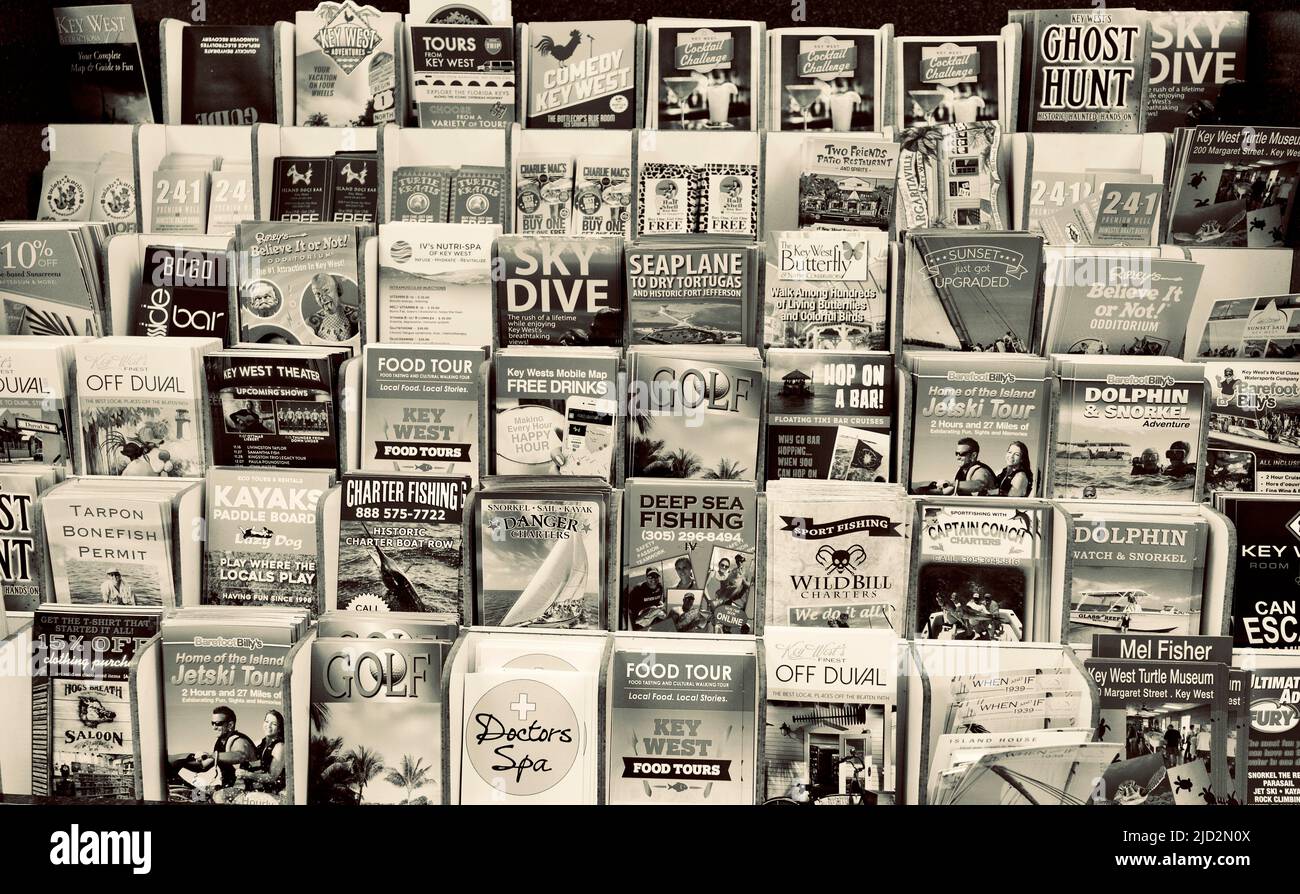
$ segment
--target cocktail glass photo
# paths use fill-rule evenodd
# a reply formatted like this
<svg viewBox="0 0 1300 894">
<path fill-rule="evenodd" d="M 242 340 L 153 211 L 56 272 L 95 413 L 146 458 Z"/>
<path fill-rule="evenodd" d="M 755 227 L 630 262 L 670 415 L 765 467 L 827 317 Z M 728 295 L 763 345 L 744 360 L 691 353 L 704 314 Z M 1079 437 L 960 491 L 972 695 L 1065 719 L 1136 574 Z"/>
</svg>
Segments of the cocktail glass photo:
<svg viewBox="0 0 1300 894">
<path fill-rule="evenodd" d="M 678 76 L 664 77 L 663 81 L 668 92 L 670 102 L 676 105 L 678 109 L 680 126 L 685 129 L 685 119 L 689 100 L 699 88 L 701 83 L 700 79 L 694 75 L 689 76 Z"/>
<path fill-rule="evenodd" d="M 810 112 L 812 105 L 823 95 L 823 87 L 818 84 L 787 84 L 785 89 L 797 106 L 802 117 L 803 130 L 808 130 L 811 116 Z"/>
<path fill-rule="evenodd" d="M 933 116 L 942 103 L 945 96 L 944 91 L 936 90 L 909 90 L 908 94 L 914 105 L 919 111 L 923 119 L 928 122 L 933 121 Z"/>
</svg>

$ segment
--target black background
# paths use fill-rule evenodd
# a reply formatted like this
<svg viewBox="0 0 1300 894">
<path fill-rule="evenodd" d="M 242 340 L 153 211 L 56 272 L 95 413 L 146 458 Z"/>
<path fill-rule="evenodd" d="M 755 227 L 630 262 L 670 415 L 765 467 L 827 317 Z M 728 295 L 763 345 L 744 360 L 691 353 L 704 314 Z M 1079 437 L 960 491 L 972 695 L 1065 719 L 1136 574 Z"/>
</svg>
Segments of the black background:
<svg viewBox="0 0 1300 894">
<path fill-rule="evenodd" d="M 873 27 L 889 22 L 899 35 L 961 35 L 994 33 L 1007 22 L 1007 9 L 1057 5 L 1090 8 L 1092 3 L 1039 0 L 880 0 L 868 4 L 861 0 L 694 0 L 586 0 L 570 2 L 514 0 L 515 21 L 618 18 L 642 22 L 654 15 L 766 20 L 767 26 L 826 25 Z M 51 7 L 84 4 L 87 0 L 0 0 L 0 157 L 0 219 L 29 218 L 35 208 L 41 172 L 48 158 L 42 146 L 42 127 L 60 121 L 62 82 L 54 53 L 57 44 Z M 1129 1 L 1142 8 L 1193 10 L 1242 9 L 1250 13 L 1248 68 L 1250 120 L 1237 123 L 1300 125 L 1300 11 L 1295 0 L 1180 0 L 1174 4 Z M 140 0 L 133 5 L 156 119 L 161 122 L 157 23 L 166 16 L 190 21 L 201 6 L 209 25 L 270 24 L 277 20 L 293 21 L 295 11 L 315 8 L 313 0 Z M 372 0 L 372 5 L 387 11 L 408 12 L 408 0 Z M 805 9 L 806 22 L 791 19 L 796 5 Z"/>
</svg>

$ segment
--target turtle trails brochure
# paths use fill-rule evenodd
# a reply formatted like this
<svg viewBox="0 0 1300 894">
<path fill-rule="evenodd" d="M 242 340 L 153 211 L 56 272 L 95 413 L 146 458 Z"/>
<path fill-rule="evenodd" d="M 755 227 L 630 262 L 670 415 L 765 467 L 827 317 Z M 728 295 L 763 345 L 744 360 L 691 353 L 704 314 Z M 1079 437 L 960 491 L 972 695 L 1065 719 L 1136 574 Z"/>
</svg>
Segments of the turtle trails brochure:
<svg viewBox="0 0 1300 894">
<path fill-rule="evenodd" d="M 322 572 L 323 541 L 322 499 L 334 482 L 333 471 L 213 468 L 207 479 L 204 605 L 267 605 L 305 609 L 314 615 L 323 610 L 325 587 Z"/>
<path fill-rule="evenodd" d="M 272 351 L 264 349 L 231 349 L 215 352 L 205 357 L 212 462 L 216 465 L 308 468 L 336 468 L 340 466 L 341 442 L 339 431 L 339 371 L 344 352 L 309 348 Z"/>
<path fill-rule="evenodd" d="M 1043 239 L 1026 233 L 980 233 L 958 234 L 942 231 L 909 232 L 906 247 L 902 345 L 906 349 L 1032 353 L 1038 352 L 1043 311 L 1042 278 Z"/>
<path fill-rule="evenodd" d="M 764 632 L 766 690 L 763 761 L 759 783 L 760 797 L 773 804 L 863 805 L 895 803 L 897 748 L 897 642 L 892 632 L 836 629 L 774 628 Z"/>
<path fill-rule="evenodd" d="M 521 49 L 527 93 L 525 126 L 530 129 L 595 128 L 629 130 L 638 126 L 637 89 L 638 58 L 637 25 L 631 21 L 566 21 L 562 22 L 530 22 L 527 31 L 529 46 Z"/>
<path fill-rule="evenodd" d="M 915 495 L 1034 497 L 1043 495 L 1047 439 L 1050 427 L 1052 383 L 1048 362 L 1042 358 L 978 353 L 957 355 L 945 352 L 917 352 L 910 355 L 913 396 L 908 492 Z"/>
<path fill-rule="evenodd" d="M 604 629 L 608 584 L 605 566 L 611 546 L 607 534 L 610 493 L 607 483 L 592 478 L 516 477 L 486 479 L 474 505 L 474 528 L 476 532 L 474 621 L 482 626 Z"/>
<path fill-rule="evenodd" d="M 125 3 L 70 7 L 55 7 L 53 11 L 58 42 L 57 67 L 62 68 L 66 95 L 61 120 L 82 123 L 153 123 L 154 118 L 142 62 L 133 6 Z"/>
<path fill-rule="evenodd" d="M 765 429 L 766 481 L 782 478 L 884 481 L 894 478 L 897 395 L 894 356 L 888 352 L 838 353 L 810 350 L 773 348 L 768 351 L 767 425 Z"/>
<path fill-rule="evenodd" d="M 885 79 L 888 33 L 886 29 L 794 27 L 768 31 L 768 125 L 771 130 L 790 131 L 881 132 L 887 124 L 885 113 Z"/>
<path fill-rule="evenodd" d="M 648 68 L 646 128 L 652 130 L 758 130 L 760 113 L 763 24 L 755 21 L 653 18 L 647 22 L 648 48 Z"/>
<path fill-rule="evenodd" d="M 1152 633 L 1194 635 L 1201 633 L 1201 610 L 1204 585 L 1208 524 L 1193 508 L 1183 516 L 1147 513 L 1140 504 L 1091 507 L 1075 504 L 1073 538 L 1070 548 L 1071 563 L 1070 610 L 1065 639 L 1071 644 L 1090 645 L 1097 633 Z"/>
<path fill-rule="evenodd" d="M 753 327 L 750 314 L 755 302 L 760 263 L 757 246 L 713 246 L 706 248 L 652 244 L 633 244 L 626 251 L 626 297 L 630 332 L 628 344 L 749 344 Z"/>
<path fill-rule="evenodd" d="M 318 637 L 311 644 L 311 706 L 313 743 L 328 747 L 311 747 L 309 756 L 307 803 L 314 805 L 400 804 L 421 805 L 442 803 L 443 775 L 442 669 L 449 643 L 424 638 L 388 640 L 377 649 L 372 639 Z M 352 771 L 351 755 L 369 754 L 377 768 L 363 789 L 347 784 Z"/>
<path fill-rule="evenodd" d="M 1205 476 L 1207 491 L 1282 494 L 1300 492 L 1300 367 L 1293 361 L 1233 360 L 1206 362 L 1205 369 L 1211 397 L 1209 404 L 1209 429 Z"/>
<path fill-rule="evenodd" d="M 625 312 L 622 257 L 624 240 L 618 236 L 569 238 L 541 236 L 501 236 L 496 239 L 498 346 L 503 347 L 530 345 L 577 346 L 622 346 L 624 340 Z"/>
<path fill-rule="evenodd" d="M 1173 132 L 1174 128 L 1218 121 L 1223 112 L 1220 101 L 1226 84 L 1244 81 L 1247 70 L 1247 34 L 1248 12 L 1211 12 L 1171 11 L 1149 13 L 1150 31 L 1150 65 L 1145 98 L 1147 132 Z"/>
<path fill-rule="evenodd" d="M 294 746 L 285 720 L 289 715 L 288 660 L 293 646 L 309 630 L 306 612 L 266 608 L 247 610 L 236 619 L 227 608 L 203 606 L 183 609 L 169 616 L 162 625 L 163 718 L 168 797 L 173 802 L 270 805 L 288 803 L 285 774 L 288 754 Z M 299 729 L 293 736 L 309 736 L 309 729 Z"/>
<path fill-rule="evenodd" d="M 628 350 L 628 373 L 631 389 L 628 426 L 631 452 L 627 466 L 629 475 L 645 477 L 734 479 L 756 480 L 759 455 L 760 411 L 763 400 L 764 376 L 763 361 L 755 349 L 736 347 L 682 347 L 672 348 L 634 347 Z"/>
<path fill-rule="evenodd" d="M 191 25 L 181 31 L 181 124 L 220 125 L 246 125 L 277 122 L 276 67 L 277 50 L 273 26 L 213 26 Z"/>
<path fill-rule="evenodd" d="M 379 226 L 379 340 L 388 344 L 433 343 L 482 347 L 492 344 L 494 326 L 491 310 L 493 303 L 492 264 L 494 238 L 500 236 L 500 226 L 480 224 L 390 223 Z"/>
<path fill-rule="evenodd" d="M 1169 502 L 1196 502 L 1200 494 L 1204 471 L 1198 461 L 1204 434 L 1204 404 L 1207 394 L 1204 366 L 1159 358 L 1134 357 L 1122 364 L 1109 357 L 1057 357 L 1056 362 L 1060 385 L 1052 492 L 1055 498 Z"/>
<path fill-rule="evenodd" d="M 762 343 L 771 348 L 801 348 L 836 351 L 885 350 L 891 346 L 890 247 L 888 232 L 867 230 L 848 232 L 821 230 L 772 231 L 768 239 L 762 301 Z"/>
<path fill-rule="evenodd" d="M 0 335 L 0 431 L 3 435 L 5 447 L 0 452 L 0 469 L 11 463 L 40 462 L 58 466 L 66 473 L 73 473 L 76 463 L 76 451 L 71 433 L 72 417 L 70 381 L 75 340 L 56 336 L 34 339 Z"/>
<path fill-rule="evenodd" d="M 355 352 L 360 349 L 364 308 L 360 288 L 359 236 L 365 229 L 349 224 L 258 222 L 243 222 L 236 231 L 236 248 L 241 259 L 238 294 L 240 341 L 259 344 L 347 346 Z"/>
<path fill-rule="evenodd" d="M 364 399 L 361 406 L 361 467 L 363 471 L 422 472 L 440 475 L 466 475 L 476 482 L 479 470 L 483 355 L 482 349 L 433 346 L 401 346 L 370 344 L 363 349 Z"/>
<path fill-rule="evenodd" d="M 649 479 L 629 479 L 624 490 L 621 604 L 619 630 L 691 633 L 754 633 L 759 599 L 756 590 L 757 497 L 752 482 L 708 481 L 662 483 Z"/>
<path fill-rule="evenodd" d="M 842 482 L 817 486 L 798 479 L 767 482 L 766 615 L 767 627 L 843 627 L 881 629 L 901 636 L 907 628 L 903 619 L 907 604 L 914 509 L 900 486 Z"/>
<path fill-rule="evenodd" d="M 1153 258 L 1143 254 L 1126 252 L 1074 255 L 1051 249 L 1048 253 L 1046 280 L 1051 317 L 1047 327 L 1046 352 L 1050 354 L 1098 354 L 1182 357 L 1188 324 L 1204 268 L 1194 261 Z"/>
<path fill-rule="evenodd" d="M 162 609 L 111 607 L 82 608 L 48 605 L 36 610 L 32 633 L 32 794 L 81 800 L 133 800 L 141 796 L 136 787 L 136 743 L 133 731 L 129 668 L 138 648 L 158 632 Z"/>
<path fill-rule="evenodd" d="M 1300 577 L 1300 496 L 1219 493 L 1214 496 L 1216 507 L 1233 523 L 1236 533 L 1236 551 L 1229 570 L 1233 583 L 1232 621 L 1234 641 L 1237 646 L 1261 649 L 1300 649 L 1300 613 L 1294 595 L 1295 578 Z"/>
<path fill-rule="evenodd" d="M 1045 543 L 1050 542 L 1050 511 L 1037 503 L 1017 501 L 922 500 L 919 505 L 919 528 L 915 534 L 916 563 L 915 626 L 918 638 L 1017 642 L 1038 640 L 1034 632 L 1044 611 L 1050 581 L 1044 565 Z"/>
<path fill-rule="evenodd" d="M 1145 102 L 1148 67 L 1148 14 L 1133 8 L 1106 8 L 1092 9 L 1009 10 L 1009 21 L 1022 25 L 1019 130 L 1031 132 L 1108 133 L 1134 134 L 1144 132 L 1147 120 Z"/>
<path fill-rule="evenodd" d="M 756 753 L 755 704 L 759 687 L 753 642 L 736 642 L 733 646 L 714 639 L 694 643 L 616 636 L 610 685 L 612 699 L 609 740 L 608 804 L 753 804 Z"/>
<path fill-rule="evenodd" d="M 590 476 L 612 481 L 616 448 L 621 446 L 619 431 L 620 361 L 617 348 L 504 348 L 493 355 L 492 400 L 493 475 L 537 475 Z"/>
<path fill-rule="evenodd" d="M 354 472 L 342 478 L 338 551 L 339 569 L 336 604 L 332 608 L 360 613 L 433 612 L 453 613 L 468 624 L 470 609 L 464 604 L 461 583 L 464 544 L 464 508 L 471 485 L 469 477 L 444 477 Z"/>
<path fill-rule="evenodd" d="M 1198 126 L 1184 134 L 1180 133 L 1174 152 L 1168 233 L 1171 244 L 1194 246 L 1272 247 L 1286 245 L 1300 174 L 1300 128 L 1276 127 Z"/>
<path fill-rule="evenodd" d="M 170 338 L 160 342 L 146 337 L 118 336 L 82 342 L 75 345 L 77 406 L 81 449 L 79 467 L 83 474 L 128 476 L 201 477 L 207 464 L 201 371 L 205 356 L 220 348 L 220 338 Z"/>
<path fill-rule="evenodd" d="M 360 5 L 351 0 L 339 2 L 322 2 L 313 10 L 298 11 L 295 16 L 296 124 L 300 126 L 367 127 L 397 122 L 395 38 L 401 25 L 401 13 L 380 11 L 369 5 Z"/>
</svg>

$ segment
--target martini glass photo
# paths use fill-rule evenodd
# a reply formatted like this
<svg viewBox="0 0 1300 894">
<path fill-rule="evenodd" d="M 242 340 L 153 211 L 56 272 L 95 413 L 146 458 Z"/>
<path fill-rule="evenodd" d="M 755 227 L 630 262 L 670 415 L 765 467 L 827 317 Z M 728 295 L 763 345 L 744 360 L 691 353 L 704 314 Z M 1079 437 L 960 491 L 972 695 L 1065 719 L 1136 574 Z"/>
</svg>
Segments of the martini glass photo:
<svg viewBox="0 0 1300 894">
<path fill-rule="evenodd" d="M 803 130 L 807 131 L 811 116 L 809 111 L 813 105 L 823 94 L 823 86 L 816 84 L 790 84 L 785 87 L 791 98 L 797 105 L 802 117 Z"/>
<path fill-rule="evenodd" d="M 682 129 L 686 129 L 685 118 L 688 104 L 690 99 L 699 88 L 701 83 L 699 77 L 692 76 L 680 76 L 664 77 L 663 81 L 668 91 L 669 101 L 677 106 L 679 111 L 679 121 Z"/>
<path fill-rule="evenodd" d="M 708 120 L 707 127 L 716 129 L 729 128 L 734 126 L 728 119 L 731 100 L 738 93 L 738 89 L 734 83 L 724 80 L 709 83 L 704 89 L 704 93 L 708 109 Z"/>
<path fill-rule="evenodd" d="M 919 111 L 923 119 L 928 122 L 932 122 L 935 114 L 942 102 L 945 94 L 939 90 L 909 90 L 907 94 Z"/>
</svg>

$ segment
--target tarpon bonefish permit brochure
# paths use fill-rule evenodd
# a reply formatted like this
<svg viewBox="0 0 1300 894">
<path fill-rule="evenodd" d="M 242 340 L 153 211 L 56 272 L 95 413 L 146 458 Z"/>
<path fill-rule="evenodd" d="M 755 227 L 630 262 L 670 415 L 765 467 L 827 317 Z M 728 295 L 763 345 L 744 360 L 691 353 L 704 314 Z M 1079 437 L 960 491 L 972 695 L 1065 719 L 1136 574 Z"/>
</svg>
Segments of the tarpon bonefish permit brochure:
<svg viewBox="0 0 1300 894">
<path fill-rule="evenodd" d="M 217 605 L 267 605 L 310 610 L 314 615 L 322 609 L 325 586 L 322 573 L 322 499 L 335 480 L 332 471 L 262 470 L 215 468 L 208 475 L 206 498 L 207 533 L 203 603 Z"/>
<path fill-rule="evenodd" d="M 629 638 L 616 641 L 610 687 L 612 704 L 609 740 L 608 804 L 753 804 L 756 744 L 755 741 L 756 659 L 751 642 L 729 647 L 715 640 L 689 650 L 666 640 Z"/>
<path fill-rule="evenodd" d="M 647 22 L 649 76 L 647 86 L 646 128 L 652 130 L 757 130 L 761 103 L 761 51 L 765 25 L 756 21 L 652 18 Z"/>
<path fill-rule="evenodd" d="M 764 632 L 766 691 L 763 761 L 759 789 L 761 799 L 788 799 L 796 803 L 844 806 L 894 803 L 897 752 L 896 669 L 898 665 L 896 634 L 886 631 L 777 627 Z"/>
<path fill-rule="evenodd" d="M 882 131 L 885 126 L 885 61 L 891 27 L 880 29 L 830 28 L 801 27 L 768 31 L 769 48 L 768 121 L 769 129 L 785 131 Z"/>
<path fill-rule="evenodd" d="M 335 604 L 331 608 L 374 615 L 396 612 L 450 612 L 469 623 L 469 609 L 462 603 L 461 574 L 465 544 L 462 525 L 466 496 L 472 486 L 468 477 L 363 473 L 346 475 L 342 478 L 338 550 L 339 572 Z"/>
<path fill-rule="evenodd" d="M 423 347 L 370 344 L 363 350 L 365 399 L 362 405 L 362 471 L 421 472 L 443 475 L 466 475 L 477 482 L 479 463 L 479 405 L 482 389 L 481 369 L 485 358 L 481 349 L 432 346 Z"/>
<path fill-rule="evenodd" d="M 528 48 L 521 48 L 527 94 L 526 127 L 556 129 L 573 128 L 632 129 L 638 125 L 637 108 L 637 25 L 631 21 L 567 21 L 563 22 L 530 22 L 527 27 Z"/>
</svg>

